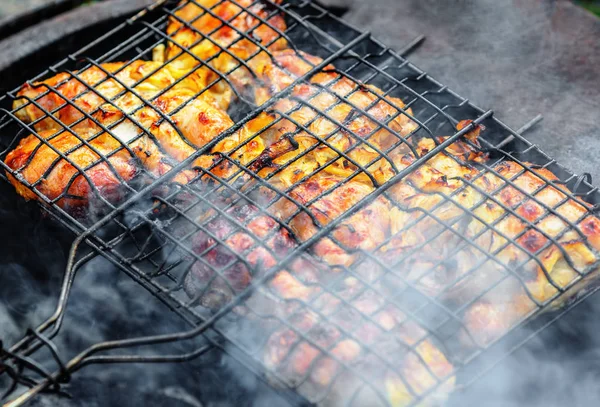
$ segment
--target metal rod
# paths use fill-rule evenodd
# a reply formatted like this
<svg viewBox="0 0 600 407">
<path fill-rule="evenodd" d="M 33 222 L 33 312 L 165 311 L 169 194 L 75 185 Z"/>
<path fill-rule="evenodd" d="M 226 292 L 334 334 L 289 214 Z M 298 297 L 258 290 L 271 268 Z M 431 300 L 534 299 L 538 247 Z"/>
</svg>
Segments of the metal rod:
<svg viewBox="0 0 600 407">
<path fill-rule="evenodd" d="M 524 133 L 528 131 L 533 127 L 543 120 L 543 115 L 539 114 L 519 128 L 516 132 L 520 134 Z M 503 140 L 496 145 L 494 148 L 501 149 L 508 144 L 514 140 L 515 140 L 515 136 L 511 134 Z"/>
</svg>

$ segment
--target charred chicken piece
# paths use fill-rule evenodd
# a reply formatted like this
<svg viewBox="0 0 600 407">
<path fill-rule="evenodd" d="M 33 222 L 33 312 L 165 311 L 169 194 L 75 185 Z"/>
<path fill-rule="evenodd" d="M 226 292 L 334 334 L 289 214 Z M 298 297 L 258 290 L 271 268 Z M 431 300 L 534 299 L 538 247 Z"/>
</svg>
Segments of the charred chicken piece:
<svg viewBox="0 0 600 407">
<path fill-rule="evenodd" d="M 255 206 L 248 204 L 239 204 L 226 210 L 223 214 L 217 215 L 206 224 L 205 230 L 199 232 L 192 238 L 192 248 L 202 260 L 196 261 L 185 279 L 184 287 L 187 293 L 202 305 L 209 308 L 218 308 L 230 301 L 234 295 L 245 289 L 251 282 L 253 277 L 272 267 L 292 250 L 296 244 L 294 238 L 272 217 L 262 214 Z"/>
<path fill-rule="evenodd" d="M 422 405 L 437 405 L 443 401 L 454 386 L 453 368 L 444 355 L 426 336 L 426 331 L 413 321 L 407 319 L 397 308 L 385 302 L 382 296 L 372 291 L 362 292 L 358 283 L 349 277 L 342 290 L 330 293 L 326 292 L 309 306 L 297 308 L 286 319 L 289 326 L 283 326 L 271 335 L 265 346 L 264 363 L 273 375 L 283 379 L 300 393 L 319 405 L 328 406 L 382 406 L 386 405 L 401 406 L 408 405 L 426 392 L 434 391 L 422 401 Z"/>
</svg>

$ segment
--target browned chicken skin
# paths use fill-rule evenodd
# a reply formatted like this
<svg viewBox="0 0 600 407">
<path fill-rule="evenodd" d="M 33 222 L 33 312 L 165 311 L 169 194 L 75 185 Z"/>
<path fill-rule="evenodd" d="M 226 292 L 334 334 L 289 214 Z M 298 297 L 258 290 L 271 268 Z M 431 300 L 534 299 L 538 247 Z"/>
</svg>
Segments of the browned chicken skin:
<svg viewBox="0 0 600 407">
<path fill-rule="evenodd" d="M 41 83 L 23 86 L 18 95 L 34 100 L 53 116 L 49 116 L 34 104 L 18 98 L 15 102 L 16 116 L 25 123 L 32 123 L 39 136 L 31 135 L 25 139 L 7 156 L 5 161 L 9 167 L 21 173 L 25 181 L 38 184 L 36 190 L 51 200 L 64 195 L 57 203 L 64 208 L 84 206 L 88 204 L 88 196 L 94 185 L 101 191 L 114 191 L 107 195 L 113 200 L 121 196 L 113 192 L 125 189 L 122 183 L 130 180 L 143 167 L 154 176 L 161 176 L 172 168 L 172 160 L 162 150 L 154 143 L 152 124 L 161 122 L 160 108 L 166 100 L 176 97 L 179 104 L 190 100 L 206 86 L 204 80 L 194 73 L 177 83 L 171 69 L 155 62 L 135 61 L 128 63 L 109 63 L 96 67 L 90 67 L 78 73 L 76 79 L 67 73 L 57 75 Z M 20 194 L 29 199 L 37 199 L 37 195 L 11 176 L 10 180 Z M 137 95 L 150 101 L 166 88 L 171 88 L 156 101 L 157 107 L 147 107 Z M 195 175 L 189 172 L 183 172 L 174 178 L 174 182 L 186 182 Z M 98 153 L 109 157 L 107 162 L 79 139 L 90 140 L 91 145 L 99 149 Z M 66 153 L 70 163 L 59 158 L 53 148 Z M 71 164 L 75 164 L 86 171 L 87 179 Z M 203 97 L 212 106 L 214 100 L 209 94 Z M 113 135 L 104 132 L 97 123 L 109 129 Z M 105 71 L 115 74 L 117 79 L 109 78 Z M 125 117 L 123 113 L 132 114 L 133 121 Z M 123 85 L 131 87 L 136 94 L 129 92 Z M 123 159 L 128 163 L 126 167 L 120 164 Z M 73 125 L 69 131 L 63 128 L 67 125 Z M 92 115 L 87 119 L 83 114 Z M 176 160 L 181 156 L 173 155 Z M 151 117 L 155 122 L 147 121 Z M 47 140 L 48 146 L 42 140 Z"/>
<path fill-rule="evenodd" d="M 85 168 L 100 160 L 98 155 L 91 147 L 81 146 L 80 139 L 66 131 L 53 138 L 51 142 L 52 147 L 66 155 L 69 161 L 60 158 L 58 154 L 32 134 L 19 142 L 18 147 L 7 155 L 5 162 L 11 168 L 18 171 L 24 180 L 32 184 L 40 182 L 35 188 L 49 200 L 60 199 L 56 202 L 63 207 L 77 207 L 86 204 L 93 185 L 100 195 L 108 199 L 114 198 L 123 186 L 122 182 L 128 182 L 136 175 L 137 169 L 133 159 L 126 150 L 122 149 L 118 140 L 105 133 L 90 141 L 90 145 L 102 154 L 108 154 L 117 150 L 121 150 L 116 154 L 112 155 L 107 162 L 100 162 L 89 169 Z M 27 199 L 38 199 L 37 195 L 9 174 L 9 179 L 17 189 L 17 192 Z M 41 137 L 51 136 L 56 131 L 50 130 L 40 132 Z M 85 170 L 86 177 L 81 175 L 73 163 Z M 87 138 L 88 134 L 81 134 Z"/>
<path fill-rule="evenodd" d="M 194 2 L 182 1 L 169 22 L 167 33 L 172 40 L 166 51 L 167 60 L 176 59 L 171 63 L 179 69 L 188 71 L 203 65 L 208 61 L 212 68 L 202 67 L 200 69 L 212 72 L 218 72 L 217 76 L 227 75 L 227 84 L 224 80 L 219 83 L 222 92 L 231 95 L 231 85 L 239 91 L 253 84 L 253 74 L 245 67 L 249 62 L 266 56 L 255 43 L 265 46 L 270 51 L 275 51 L 283 48 L 287 45 L 286 41 L 277 31 L 284 32 L 286 27 L 284 19 L 280 14 L 271 12 L 267 3 L 251 0 L 200 0 Z M 260 19 L 267 21 L 270 27 L 262 23 Z M 180 47 L 184 47 L 191 52 L 185 51 Z M 282 2 L 278 0 L 274 3 Z"/>
<path fill-rule="evenodd" d="M 111 129 L 110 133 L 104 131 L 90 120 L 86 120 L 71 131 L 57 129 L 40 131 L 21 140 L 17 147 L 6 155 L 5 163 L 41 194 L 51 200 L 59 199 L 55 203 L 66 209 L 86 206 L 94 188 L 111 203 L 120 197 L 128 188 L 124 185 L 132 180 L 142 167 L 155 176 L 160 177 L 170 170 L 172 166 L 147 132 L 129 120 L 122 121 Z M 15 187 L 18 193 L 27 199 L 39 199 L 37 195 L 9 173 L 9 180 Z M 108 127 L 123 115 L 119 113 L 106 110 L 95 115 L 96 120 Z M 174 182 L 186 183 L 195 176 L 192 172 L 185 171 L 178 174 L 173 178 Z M 61 158 L 55 150 L 64 154 L 67 159 Z"/>
<path fill-rule="evenodd" d="M 184 160 L 234 123 L 224 111 L 229 105 L 231 93 L 222 81 L 208 87 L 218 77 L 216 69 L 195 69 L 196 61 L 189 65 L 188 53 L 163 66 L 161 62 L 134 61 L 130 63 L 107 63 L 97 67 L 93 66 L 76 73 L 77 79 L 70 74 L 59 74 L 41 83 L 23 86 L 15 103 L 17 117 L 27 123 L 33 122 L 37 132 L 55 129 L 60 132 L 64 126 L 79 122 L 72 130 L 82 138 L 94 137 L 100 131 L 92 121 L 84 119 L 85 113 L 91 114 L 103 125 L 107 127 L 124 120 L 118 127 L 126 129 L 126 134 L 139 125 L 151 134 L 129 147 L 135 154 L 107 149 L 100 153 L 120 157 L 128 154 L 137 157 L 150 173 L 160 176 L 170 169 L 169 158 L 176 162 Z M 218 46 L 205 39 L 195 50 L 205 60 L 218 53 L 219 46 L 230 46 L 237 56 L 250 55 L 257 47 L 247 40 L 236 41 L 238 35 L 234 30 L 249 31 L 269 42 L 275 32 L 249 15 L 237 15 L 241 9 L 231 1 L 218 5 L 216 0 L 197 2 L 226 20 L 232 18 L 231 27 L 220 27 L 220 22 L 208 13 L 196 20 L 201 8 L 191 3 L 183 6 L 176 14 L 179 18 L 191 22 L 198 31 L 192 33 L 195 38 L 216 31 L 210 35 Z M 46 154 L 51 148 L 21 150 L 25 146 L 21 143 L 11 155 L 11 168 L 23 172 L 24 180 L 35 183 L 37 174 L 51 171 L 55 160 L 37 156 L 30 160 L 29 155 Z M 256 121 L 223 141 L 195 163 L 200 167 L 210 167 L 217 161 L 216 153 L 227 153 L 252 136 L 251 130 L 259 125 Z M 44 187 L 37 188 L 43 195 L 55 197 L 65 193 L 71 178 L 54 178 L 41 181 Z M 260 138 L 256 138 L 232 155 L 245 165 L 257 157 L 264 148 Z M 113 176 L 101 179 L 103 190 L 119 189 L 119 182 L 130 180 L 129 176 L 118 177 L 120 170 L 115 167 Z M 184 41 L 190 33 L 176 18 L 172 18 L 167 32 Z M 94 142 L 119 150 L 128 142 L 105 135 Z M 68 200 L 59 200 L 61 206 L 77 201 L 81 206 L 87 203 L 85 192 L 92 189 L 87 180 L 88 187 L 76 189 L 83 194 Z M 57 142 L 56 148 L 65 148 L 64 137 L 54 137 L 50 131 L 41 136 L 51 144 Z M 11 181 L 22 195 L 29 199 L 38 197 L 12 177 Z M 226 178 L 234 170 L 224 161 L 213 172 Z M 125 86 L 131 87 L 144 100 L 153 102 L 154 107 L 147 106 L 135 95 L 126 90 Z M 259 2 L 250 8 L 261 17 L 267 16 Z M 79 156 L 69 156 L 77 163 L 96 171 L 89 160 L 78 162 Z M 185 182 L 194 175 L 186 171 L 174 179 L 178 182 Z M 232 63 L 224 53 L 216 59 L 223 64 Z M 76 136 L 71 135 L 68 149 L 76 149 Z M 172 44 L 167 50 L 167 57 L 178 54 Z M 133 114 L 134 123 L 124 118 L 122 112 Z M 42 143 L 34 136 L 29 136 L 30 143 Z M 94 157 L 101 168 L 109 165 Z M 35 103 L 53 115 L 49 118 Z M 274 21 L 284 24 L 280 16 L 275 16 Z M 115 75 L 116 79 L 108 78 L 107 72 Z M 61 168 L 68 164 L 58 160 Z M 160 145 L 153 145 L 153 137 Z M 88 147 L 83 146 L 81 151 L 88 151 Z M 14 161 L 15 156 L 21 157 L 20 161 Z M 78 179 L 85 180 L 81 173 Z M 170 121 L 164 118 L 172 116 Z"/>
<path fill-rule="evenodd" d="M 206 86 L 206 78 L 193 73 L 188 75 L 184 80 L 175 84 L 177 78 L 173 73 L 171 66 L 163 67 L 162 63 L 137 60 L 128 63 L 118 62 L 101 64 L 100 67 L 92 66 L 74 74 L 60 73 L 46 80 L 29 85 L 25 84 L 18 93 L 19 99 L 15 100 L 14 108 L 23 107 L 15 114 L 26 123 L 35 122 L 36 130 L 41 131 L 69 125 L 84 117 L 84 113 L 92 113 L 103 104 L 110 102 L 129 113 L 144 103 L 133 94 L 128 92 L 123 85 L 130 87 L 145 100 L 151 100 L 166 88 L 181 89 L 191 89 L 198 92 Z M 58 122 L 41 110 L 32 101 L 34 101 L 56 118 Z M 116 77 L 111 79 L 106 72 Z"/>
</svg>

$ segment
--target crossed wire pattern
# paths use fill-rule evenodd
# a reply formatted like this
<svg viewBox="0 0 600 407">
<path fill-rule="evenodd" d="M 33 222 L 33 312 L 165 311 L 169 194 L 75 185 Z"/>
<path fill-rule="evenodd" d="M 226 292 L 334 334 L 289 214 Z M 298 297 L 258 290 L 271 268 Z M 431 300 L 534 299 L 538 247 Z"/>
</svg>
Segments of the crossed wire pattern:
<svg viewBox="0 0 600 407">
<path fill-rule="evenodd" d="M 585 176 L 577 178 L 501 122 L 430 77 L 396 53 L 308 1 L 162 1 L 3 97 L 2 134 L 16 134 L 0 156 L 7 178 L 25 198 L 37 200 L 92 247 L 135 278 L 196 328 L 192 335 L 218 334 L 225 352 L 236 352 L 260 367 L 273 387 L 292 389 L 315 405 L 433 405 L 442 404 L 454 387 L 460 370 L 534 314 L 564 304 L 575 287 L 591 284 L 600 257 L 600 220 L 595 216 L 597 193 Z"/>
</svg>

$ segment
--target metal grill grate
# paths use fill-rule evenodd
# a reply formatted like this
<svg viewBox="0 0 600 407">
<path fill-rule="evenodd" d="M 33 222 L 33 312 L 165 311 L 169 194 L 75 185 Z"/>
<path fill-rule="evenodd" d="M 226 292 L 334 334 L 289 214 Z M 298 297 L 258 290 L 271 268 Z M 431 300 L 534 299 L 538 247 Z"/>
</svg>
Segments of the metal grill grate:
<svg viewBox="0 0 600 407">
<path fill-rule="evenodd" d="M 99 344 L 38 383 L 26 398 L 84 364 L 115 361 L 179 361 L 195 357 L 216 346 L 241 358 L 275 387 L 293 389 L 310 402 L 325 405 L 403 405 L 442 402 L 457 380 L 467 382 L 476 374 L 467 372 L 492 345 L 505 350 L 531 331 L 506 335 L 518 326 L 534 327 L 531 316 L 565 304 L 584 287 L 589 288 L 598 262 L 597 193 L 585 177 L 575 177 L 488 112 L 446 88 L 398 54 L 308 1 L 187 1 L 177 4 L 160 2 L 34 78 L 29 87 L 36 95 L 24 98 L 19 87 L 3 97 L 2 135 L 16 134 L 0 155 L 5 173 L 33 192 L 46 210 L 77 234 L 57 313 L 3 356 L 5 368 L 45 345 L 58 331 L 75 270 L 96 254 L 108 258 L 195 327 L 187 333 Z M 210 94 L 236 94 L 228 112 L 234 120 L 203 143 L 191 139 L 185 118 L 204 122 L 201 132 L 216 125 L 195 103 Z M 131 358 L 101 353 L 114 349 L 184 340 L 202 337 L 202 344 L 190 354 Z M 164 168 L 157 172 L 140 163 L 138 147 L 141 141 L 158 146 Z M 34 152 L 17 167 L 9 166 L 7 156 L 28 133 L 34 136 Z M 124 78 L 130 68 L 161 53 L 164 45 L 175 53 L 145 70 L 135 68 L 141 78 Z M 54 194 L 47 182 L 66 162 L 74 166 L 63 188 Z M 44 172 L 29 180 L 25 170 L 35 164 L 36 154 L 53 156 Z M 182 142 L 192 155 L 174 158 L 161 132 Z M 135 174 L 123 173 L 121 156 L 135 160 Z M 61 82 L 41 85 L 33 82 L 67 71 Z M 73 157 L 84 148 L 94 158 L 80 166 Z M 196 55 L 201 46 L 218 49 L 203 60 Z M 180 88 L 187 92 L 175 106 L 166 106 Z M 75 80 L 81 88 L 71 99 L 63 97 Z M 204 31 L 194 24 L 204 19 L 219 23 Z M 217 39 L 225 28 L 231 37 L 225 47 Z M 187 6 L 196 11 L 194 20 L 181 17 Z M 92 249 L 75 262 L 81 243 Z M 118 67 L 107 67 L 106 61 L 132 61 Z M 161 73 L 170 66 L 170 78 L 163 84 Z M 219 7 L 236 4 L 225 17 Z M 105 152 L 103 139 L 117 144 Z M 85 72 L 98 76 L 91 87 Z M 117 88 L 108 97 L 102 85 Z M 70 140 L 66 148 L 58 147 L 60 138 Z M 205 83 L 198 87 L 196 75 L 204 75 Z M 106 177 L 110 181 L 104 189 L 96 187 Z M 251 26 L 246 32 L 238 28 L 241 21 Z M 16 108 L 8 107 L 16 100 L 27 100 Z M 93 174 L 101 167 L 102 180 Z M 239 48 L 250 51 L 241 58 Z"/>
</svg>

